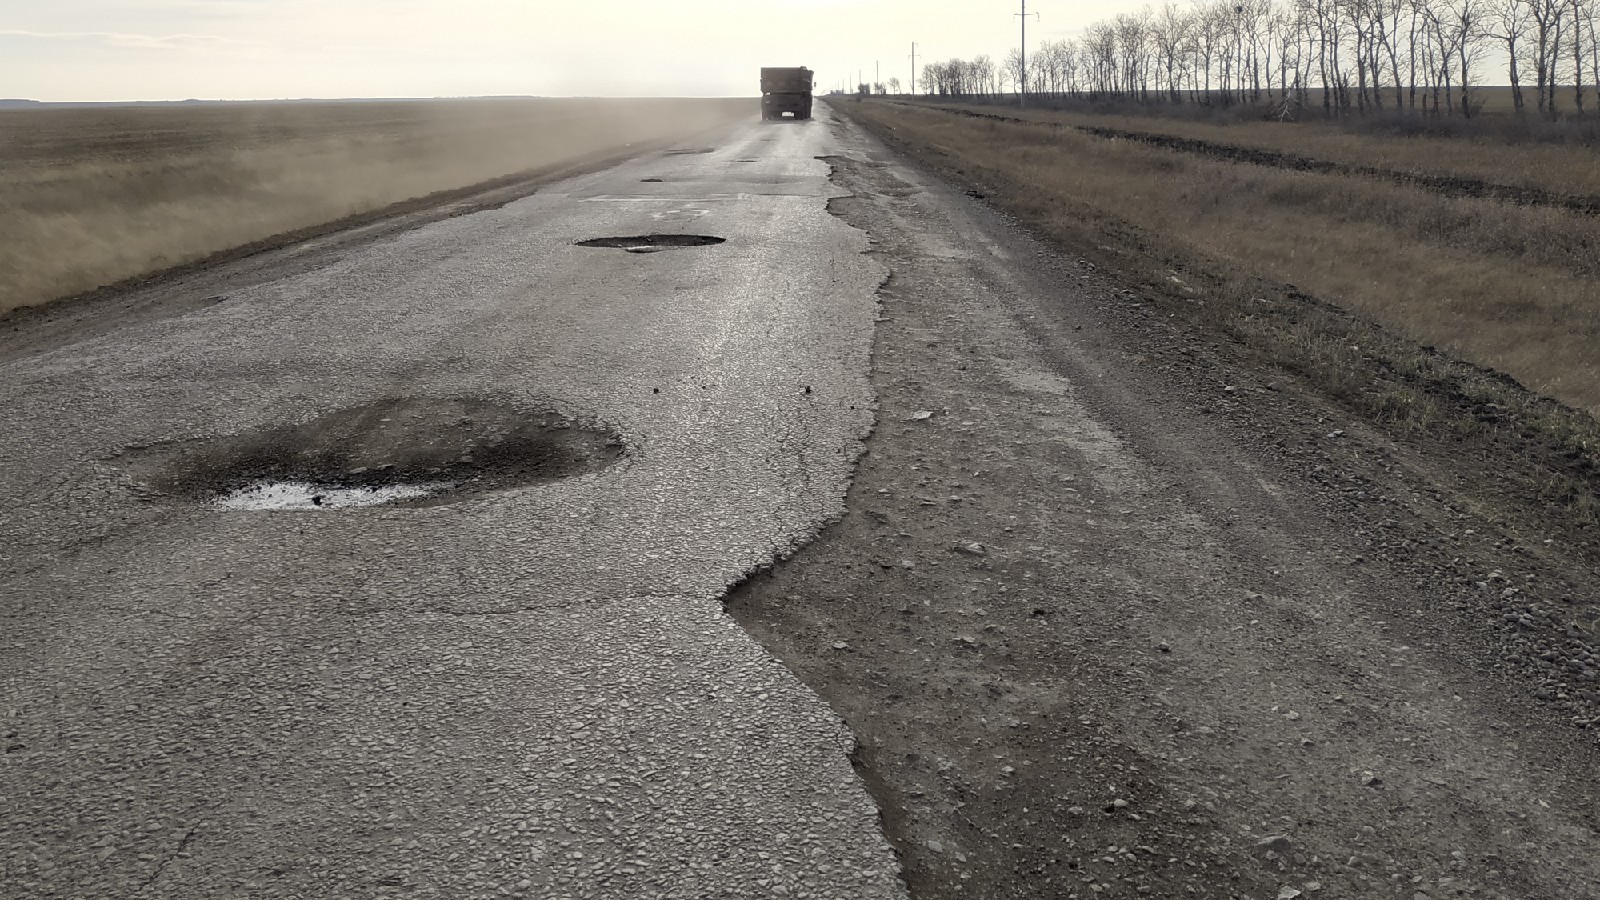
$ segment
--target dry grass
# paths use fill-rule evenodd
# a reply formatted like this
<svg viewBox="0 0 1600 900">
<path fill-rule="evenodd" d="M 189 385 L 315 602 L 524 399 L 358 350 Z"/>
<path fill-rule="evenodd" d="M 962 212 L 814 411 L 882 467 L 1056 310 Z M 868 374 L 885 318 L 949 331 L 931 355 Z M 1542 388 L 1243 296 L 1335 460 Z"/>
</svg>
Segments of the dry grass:
<svg viewBox="0 0 1600 900">
<path fill-rule="evenodd" d="M 952 169 L 998 189 L 1008 207 L 1050 234 L 1075 235 L 1087 210 L 1110 221 L 1129 223 L 1149 239 L 1201 257 L 1230 277 L 1287 284 L 1364 316 L 1411 340 L 1512 375 L 1534 389 L 1600 416 L 1600 267 L 1593 248 L 1600 247 L 1600 219 L 1562 211 L 1526 208 L 1488 200 L 1442 198 L 1419 189 L 1368 180 L 1232 164 L 1127 141 L 1106 140 L 1070 130 L 977 119 L 905 105 L 861 104 L 849 108 L 913 146 L 924 147 Z M 1350 393 L 1367 393 L 1360 351 L 1318 348 L 1322 335 L 1279 336 L 1304 345 L 1293 351 L 1325 381 L 1348 376 Z"/>
<path fill-rule="evenodd" d="M 1294 155 L 1349 166 L 1366 166 L 1410 174 L 1451 177 L 1536 189 L 1560 195 L 1600 196 L 1600 153 L 1586 147 L 1508 142 L 1488 137 L 1470 140 L 1443 137 L 1358 134 L 1321 122 L 1288 123 L 1256 121 L 1228 124 L 1128 115 L 1104 115 L 1036 109 L 1024 110 L 994 108 L 998 112 L 1032 121 L 1081 127 L 1108 128 L 1143 134 L 1176 136 L 1218 144 Z"/>
<path fill-rule="evenodd" d="M 0 311 L 66 296 L 280 234 L 442 191 L 460 188 L 508 175 L 570 166 L 634 143 L 685 139 L 713 125 L 751 115 L 751 100 L 465 100 L 406 102 L 258 104 L 0 111 L 0 234 Z"/>
</svg>

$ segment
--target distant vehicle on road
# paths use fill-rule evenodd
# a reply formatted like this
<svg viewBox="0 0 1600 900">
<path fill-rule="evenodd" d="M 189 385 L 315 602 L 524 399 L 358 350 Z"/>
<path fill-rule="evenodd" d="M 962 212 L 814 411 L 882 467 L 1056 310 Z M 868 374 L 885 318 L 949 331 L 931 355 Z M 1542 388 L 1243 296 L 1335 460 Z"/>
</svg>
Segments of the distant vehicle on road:
<svg viewBox="0 0 1600 900">
<path fill-rule="evenodd" d="M 796 119 L 810 119 L 812 114 L 812 91 L 814 87 L 814 72 L 806 67 L 762 67 L 761 72 L 762 110 L 762 120 L 780 119 L 787 114 Z"/>
</svg>

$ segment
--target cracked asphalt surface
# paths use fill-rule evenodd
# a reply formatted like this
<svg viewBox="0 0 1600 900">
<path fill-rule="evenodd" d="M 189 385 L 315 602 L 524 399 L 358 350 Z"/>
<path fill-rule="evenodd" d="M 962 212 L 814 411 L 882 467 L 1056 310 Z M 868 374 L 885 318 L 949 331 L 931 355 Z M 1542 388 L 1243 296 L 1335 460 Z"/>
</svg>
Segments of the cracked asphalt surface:
<svg viewBox="0 0 1600 900">
<path fill-rule="evenodd" d="M 867 236 L 828 214 L 827 130 L 823 121 L 725 131 L 708 152 L 656 153 L 550 186 L 517 202 L 368 242 L 284 252 L 282 265 L 231 281 L 225 269 L 168 288 L 216 295 L 82 340 L 34 342 L 4 359 L 0 553 L 0 883 L 10 898 L 163 896 L 901 897 L 906 893 L 875 807 L 849 765 L 853 739 L 840 718 L 723 613 L 720 595 L 749 571 L 794 551 L 840 513 L 851 469 L 874 419 L 867 373 L 881 266 L 865 255 Z M 572 478 L 463 495 L 453 504 L 322 511 L 232 511 L 158 490 L 136 460 L 155 454 L 175 461 L 247 432 L 287 428 L 381 402 L 422 443 L 492 446 L 497 434 L 450 404 L 559 417 L 619 434 L 625 459 Z M 578 240 L 663 233 L 723 236 L 725 244 L 639 253 L 575 246 Z"/>
</svg>

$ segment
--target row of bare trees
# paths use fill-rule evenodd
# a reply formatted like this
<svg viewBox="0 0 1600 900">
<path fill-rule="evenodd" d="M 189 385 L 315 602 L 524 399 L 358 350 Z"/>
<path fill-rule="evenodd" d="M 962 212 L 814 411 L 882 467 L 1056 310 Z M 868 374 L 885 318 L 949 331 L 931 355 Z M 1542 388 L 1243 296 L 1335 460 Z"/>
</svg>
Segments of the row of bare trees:
<svg viewBox="0 0 1600 900">
<path fill-rule="evenodd" d="M 1195 0 L 1186 7 L 1173 3 L 1093 24 L 1077 39 L 1045 42 L 1023 59 L 1015 49 L 1000 63 L 987 56 L 931 62 L 922 68 L 919 85 L 932 95 L 955 96 L 1006 93 L 1024 83 L 1031 94 L 1096 98 L 1119 97 L 1145 101 L 1274 104 L 1287 115 L 1295 108 L 1319 103 L 1331 117 L 1393 108 L 1472 116 L 1480 106 L 1479 88 L 1487 65 L 1504 63 L 1516 111 L 1532 108 L 1542 115 L 1583 115 L 1600 107 L 1600 0 Z"/>
<path fill-rule="evenodd" d="M 980 55 L 969 61 L 957 59 L 924 64 L 920 78 L 928 92 L 943 96 L 958 96 L 996 94 L 1005 92 L 1008 86 L 1016 83 L 1014 78 L 1006 75 L 989 55 Z"/>
</svg>

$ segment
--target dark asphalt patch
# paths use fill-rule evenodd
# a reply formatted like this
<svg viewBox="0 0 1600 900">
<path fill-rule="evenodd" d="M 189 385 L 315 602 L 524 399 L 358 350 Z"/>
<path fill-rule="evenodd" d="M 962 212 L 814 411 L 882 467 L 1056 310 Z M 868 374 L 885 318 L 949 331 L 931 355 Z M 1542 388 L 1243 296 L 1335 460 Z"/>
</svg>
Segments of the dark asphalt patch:
<svg viewBox="0 0 1600 900">
<path fill-rule="evenodd" d="M 544 483 L 596 472 L 620 461 L 626 454 L 625 444 L 616 432 L 548 411 L 528 410 L 477 399 L 393 398 L 330 412 L 302 424 L 270 426 L 227 436 L 128 449 L 117 459 L 133 477 L 141 494 L 240 509 L 337 509 L 389 504 L 424 506 L 451 503 L 476 494 Z"/>
<path fill-rule="evenodd" d="M 639 253 L 649 253 L 672 248 L 709 246 L 724 243 L 724 238 L 705 235 L 673 234 L 654 234 L 649 235 L 626 237 L 606 237 L 583 240 L 576 242 L 576 246 L 622 249 L 628 252 Z"/>
</svg>

